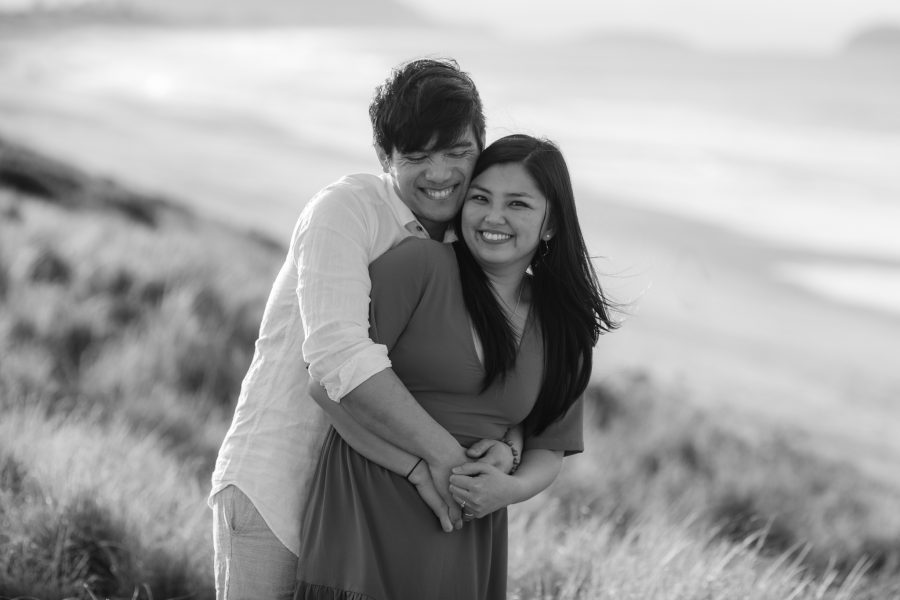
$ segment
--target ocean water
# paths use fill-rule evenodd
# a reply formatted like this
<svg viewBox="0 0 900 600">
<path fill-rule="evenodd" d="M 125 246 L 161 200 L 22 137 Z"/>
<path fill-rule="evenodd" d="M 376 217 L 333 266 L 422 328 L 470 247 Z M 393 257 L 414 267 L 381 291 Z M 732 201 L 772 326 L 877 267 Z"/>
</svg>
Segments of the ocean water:
<svg viewBox="0 0 900 600">
<path fill-rule="evenodd" d="M 599 44 L 570 47 L 500 44 L 474 32 L 340 30 L 142 30 L 100 28 L 4 37 L 0 42 L 0 130 L 52 139 L 52 131 L 40 131 L 42 115 L 104 124 L 96 130 L 137 131 L 148 113 L 168 122 L 166 154 L 184 153 L 184 162 L 193 166 L 198 190 L 206 177 L 222 188 L 242 189 L 257 163 L 273 196 L 308 197 L 329 181 L 291 177 L 289 145 L 315 148 L 343 173 L 375 168 L 366 111 L 373 87 L 402 59 L 429 54 L 455 56 L 479 83 L 489 120 L 488 140 L 517 131 L 549 136 L 562 146 L 583 201 L 631 204 L 714 224 L 757 241 L 794 251 L 799 257 L 773 268 L 772 276 L 826 298 L 900 315 L 900 84 L 887 75 L 890 63 L 876 57 L 816 59 L 721 56 Z M 197 163 L 218 156 L 223 134 L 253 150 L 240 159 L 253 162 L 240 172 Z M 117 174 L 138 173 L 161 147 L 150 143 L 146 154 L 124 153 L 118 164 L 114 152 L 107 158 Z M 83 144 L 91 132 L 86 126 L 75 140 Z"/>
</svg>

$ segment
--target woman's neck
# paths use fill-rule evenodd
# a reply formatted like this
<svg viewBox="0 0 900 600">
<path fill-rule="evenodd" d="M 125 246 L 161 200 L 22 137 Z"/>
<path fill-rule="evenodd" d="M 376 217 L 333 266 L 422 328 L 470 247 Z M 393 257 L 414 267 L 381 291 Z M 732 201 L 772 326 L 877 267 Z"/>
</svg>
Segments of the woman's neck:
<svg viewBox="0 0 900 600">
<path fill-rule="evenodd" d="M 515 321 L 523 314 L 527 314 L 528 296 L 524 272 L 516 272 L 500 274 L 484 271 L 489 282 L 511 320 Z"/>
<path fill-rule="evenodd" d="M 486 275 L 489 282 L 494 290 L 503 301 L 508 301 L 512 300 L 514 302 L 521 288 L 522 281 L 524 280 L 524 273 L 507 273 L 501 275 L 486 271 Z"/>
</svg>

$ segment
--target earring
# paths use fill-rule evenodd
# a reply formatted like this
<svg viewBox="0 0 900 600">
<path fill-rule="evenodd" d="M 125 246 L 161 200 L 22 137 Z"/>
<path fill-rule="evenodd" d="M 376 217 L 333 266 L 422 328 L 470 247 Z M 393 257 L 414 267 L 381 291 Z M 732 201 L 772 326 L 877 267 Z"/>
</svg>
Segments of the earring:
<svg viewBox="0 0 900 600">
<path fill-rule="evenodd" d="M 540 244 L 541 248 L 541 257 L 543 258 L 547 256 L 550 252 L 549 241 L 549 236 L 545 236 L 544 240 L 542 240 Z"/>
</svg>

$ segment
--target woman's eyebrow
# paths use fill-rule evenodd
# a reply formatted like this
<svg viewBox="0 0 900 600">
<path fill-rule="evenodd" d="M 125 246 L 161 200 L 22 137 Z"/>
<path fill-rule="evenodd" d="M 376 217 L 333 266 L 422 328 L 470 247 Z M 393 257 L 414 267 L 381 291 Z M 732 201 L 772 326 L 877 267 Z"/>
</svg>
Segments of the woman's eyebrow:
<svg viewBox="0 0 900 600">
<path fill-rule="evenodd" d="M 526 192 L 510 192 L 506 194 L 507 197 L 524 198 L 532 199 L 535 197 L 530 194 Z"/>
</svg>

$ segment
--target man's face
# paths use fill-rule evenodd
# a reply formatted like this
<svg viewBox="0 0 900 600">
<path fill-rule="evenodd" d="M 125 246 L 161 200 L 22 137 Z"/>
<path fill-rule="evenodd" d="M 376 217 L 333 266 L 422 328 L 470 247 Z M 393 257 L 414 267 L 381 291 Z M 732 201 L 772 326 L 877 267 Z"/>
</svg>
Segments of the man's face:
<svg viewBox="0 0 900 600">
<path fill-rule="evenodd" d="M 422 150 L 402 153 L 394 149 L 389 157 L 379 149 L 379 159 L 393 178 L 396 190 L 400 198 L 411 210 L 423 225 L 430 231 L 440 230 L 453 219 L 463 202 L 479 150 L 475 136 L 470 127 L 466 134 L 449 147 L 435 149 L 432 144 Z"/>
</svg>

